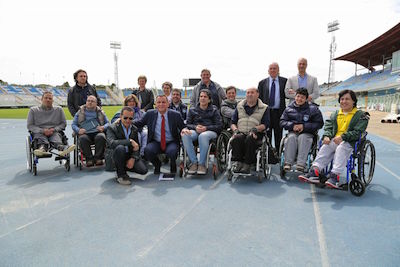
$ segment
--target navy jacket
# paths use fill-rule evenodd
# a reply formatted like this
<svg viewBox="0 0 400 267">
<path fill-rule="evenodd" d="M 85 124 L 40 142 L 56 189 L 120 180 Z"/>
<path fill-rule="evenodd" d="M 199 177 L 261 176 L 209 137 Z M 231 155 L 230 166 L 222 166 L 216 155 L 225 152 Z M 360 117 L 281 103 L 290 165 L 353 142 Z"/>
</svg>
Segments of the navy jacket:
<svg viewBox="0 0 400 267">
<path fill-rule="evenodd" d="M 200 108 L 200 104 L 196 104 L 198 105 L 194 108 L 190 108 L 187 117 L 187 128 L 193 130 L 195 130 L 196 126 L 200 124 L 207 127 L 207 130 L 213 131 L 217 133 L 217 134 L 221 132 L 222 126 L 222 121 L 220 115 L 220 113 L 216 106 L 210 104 L 205 111 Z"/>
<path fill-rule="evenodd" d="M 297 106 L 294 100 L 284 111 L 280 119 L 280 126 L 290 132 L 293 131 L 293 126 L 296 124 L 303 124 L 304 129 L 303 132 L 308 133 L 314 134 L 320 129 L 321 129 L 324 123 L 322 114 L 317 106 L 313 104 L 309 105 L 307 102 L 301 106 Z"/>
<path fill-rule="evenodd" d="M 143 117 L 139 120 L 135 120 L 133 123 L 136 127 L 141 128 L 147 125 L 148 129 L 148 143 L 154 140 L 154 136 L 158 114 L 158 110 L 153 109 L 147 111 Z M 180 113 L 168 109 L 167 112 L 169 128 L 172 136 L 175 141 L 179 144 L 181 130 L 184 128 L 184 123 Z"/>
</svg>

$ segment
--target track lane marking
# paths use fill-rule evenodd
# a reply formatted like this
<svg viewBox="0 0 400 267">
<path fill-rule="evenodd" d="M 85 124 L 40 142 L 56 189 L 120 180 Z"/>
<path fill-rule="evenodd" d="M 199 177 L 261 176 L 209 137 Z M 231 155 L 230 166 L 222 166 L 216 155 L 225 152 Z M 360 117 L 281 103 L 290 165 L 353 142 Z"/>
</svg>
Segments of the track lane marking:
<svg viewBox="0 0 400 267">
<path fill-rule="evenodd" d="M 316 196 L 315 192 L 315 185 L 311 184 L 310 185 L 311 189 L 312 199 L 314 211 L 316 227 L 318 236 L 318 240 L 320 249 L 320 253 L 322 265 L 324 267 L 328 267 L 330 266 L 329 261 L 327 250 L 325 235 L 324 233 L 322 219 L 320 213 L 319 207 Z"/>
</svg>

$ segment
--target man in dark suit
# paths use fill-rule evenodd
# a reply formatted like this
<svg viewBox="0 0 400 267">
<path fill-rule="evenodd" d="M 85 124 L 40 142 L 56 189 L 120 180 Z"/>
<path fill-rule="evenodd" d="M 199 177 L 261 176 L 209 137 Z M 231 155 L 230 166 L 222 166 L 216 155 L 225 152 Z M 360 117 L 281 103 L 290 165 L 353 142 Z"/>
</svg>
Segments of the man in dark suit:
<svg viewBox="0 0 400 267">
<path fill-rule="evenodd" d="M 274 137 L 275 142 L 274 147 L 279 150 L 280 143 L 282 138 L 282 129 L 280 126 L 280 118 L 282 114 L 286 107 L 285 100 L 285 87 L 287 79 L 279 76 L 279 67 L 278 63 L 274 62 L 269 65 L 268 73 L 269 77 L 260 81 L 258 87 L 259 93 L 259 97 L 268 107 L 270 114 L 270 127 L 267 133 L 272 145 L 272 129 L 274 132 Z"/>
<path fill-rule="evenodd" d="M 123 185 L 130 185 L 131 183 L 129 175 L 127 174 L 127 170 L 142 174 L 147 174 L 147 168 L 140 158 L 138 135 L 138 129 L 133 125 L 131 123 L 134 117 L 134 110 L 130 107 L 125 106 L 120 113 L 120 120 L 112 124 L 107 130 L 107 140 L 110 148 L 113 149 L 113 159 L 117 172 L 117 182 Z"/>
<path fill-rule="evenodd" d="M 180 132 L 184 127 L 184 122 L 179 112 L 168 109 L 169 103 L 167 97 L 164 95 L 159 95 L 156 99 L 156 110 L 148 110 L 144 116 L 139 121 L 134 121 L 134 125 L 140 128 L 147 125 L 148 131 L 148 142 L 144 152 L 146 159 L 152 162 L 154 166 L 154 173 L 159 175 L 160 171 L 161 163 L 157 155 L 164 152 L 170 160 L 170 173 L 176 173 L 176 159 L 178 155 L 179 149 Z"/>
</svg>

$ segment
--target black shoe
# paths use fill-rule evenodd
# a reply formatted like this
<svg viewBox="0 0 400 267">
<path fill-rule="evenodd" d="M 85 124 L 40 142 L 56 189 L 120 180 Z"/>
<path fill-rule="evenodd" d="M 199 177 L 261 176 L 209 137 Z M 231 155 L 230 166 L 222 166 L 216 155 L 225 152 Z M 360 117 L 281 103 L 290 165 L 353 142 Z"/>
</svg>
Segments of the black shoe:
<svg viewBox="0 0 400 267">
<path fill-rule="evenodd" d="M 177 171 L 177 167 L 176 162 L 175 160 L 171 160 L 170 167 L 170 173 L 176 173 Z"/>
<path fill-rule="evenodd" d="M 160 161 L 156 160 L 157 161 L 153 162 L 154 170 L 154 174 L 158 175 L 158 174 L 162 173 L 160 171 L 161 165 Z"/>
</svg>

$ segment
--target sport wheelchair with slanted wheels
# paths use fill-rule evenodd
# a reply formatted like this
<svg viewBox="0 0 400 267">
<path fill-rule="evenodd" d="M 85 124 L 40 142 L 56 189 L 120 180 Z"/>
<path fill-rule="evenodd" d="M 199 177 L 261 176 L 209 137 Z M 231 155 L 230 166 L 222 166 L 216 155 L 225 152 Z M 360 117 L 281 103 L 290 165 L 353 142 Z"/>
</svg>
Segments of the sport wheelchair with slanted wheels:
<svg viewBox="0 0 400 267">
<path fill-rule="evenodd" d="M 372 142 L 366 138 L 368 132 L 365 132 L 360 135 L 359 140 L 355 144 L 354 149 L 350 157 L 347 162 L 346 171 L 346 183 L 340 184 L 338 190 L 350 190 L 351 193 L 356 196 L 362 196 L 364 193 L 366 188 L 372 180 L 374 172 L 376 159 L 376 155 L 374 146 Z M 325 188 L 325 183 L 327 180 L 327 175 L 331 170 L 333 165 L 332 161 L 331 164 L 324 169 L 319 175 L 320 184 L 315 184 L 321 188 Z"/>
<path fill-rule="evenodd" d="M 45 158 L 51 158 L 55 154 L 55 161 L 59 161 L 60 165 L 64 164 L 65 168 L 69 173 L 70 170 L 70 156 L 68 152 L 66 155 L 60 155 L 60 154 L 56 147 L 51 146 L 48 150 L 49 153 L 42 156 L 35 155 L 34 150 L 38 148 L 37 141 L 33 139 L 32 132 L 26 138 L 26 142 L 27 164 L 27 169 L 36 176 L 37 174 L 37 167 L 40 159 Z M 64 146 L 68 146 L 68 139 L 64 133 L 65 132 L 60 132 L 62 138 L 62 142 Z"/>
<path fill-rule="evenodd" d="M 265 130 L 262 140 L 259 141 L 258 147 L 255 152 L 256 154 L 256 163 L 252 165 L 250 173 L 234 172 L 233 168 L 232 159 L 232 147 L 231 143 L 234 137 L 233 135 L 230 139 L 228 143 L 226 152 L 227 160 L 227 167 L 226 172 L 228 180 L 233 183 L 240 177 L 245 177 L 252 176 L 252 171 L 256 173 L 259 183 L 262 183 L 263 178 L 269 179 L 271 174 L 271 168 L 268 158 L 270 154 L 272 147 L 268 138 Z"/>
<path fill-rule="evenodd" d="M 318 150 L 318 142 L 319 138 L 318 133 L 315 133 L 313 137 L 313 141 L 311 147 L 311 148 L 308 154 L 305 167 L 304 172 L 308 172 L 310 168 L 312 163 L 316 157 Z M 288 171 L 284 171 L 285 157 L 284 155 L 285 151 L 285 141 L 287 140 L 288 136 L 287 134 L 281 141 L 279 149 L 280 163 L 280 174 L 281 178 L 285 178 L 285 176 Z M 292 167 L 290 171 L 291 172 L 295 172 Z"/>
</svg>

